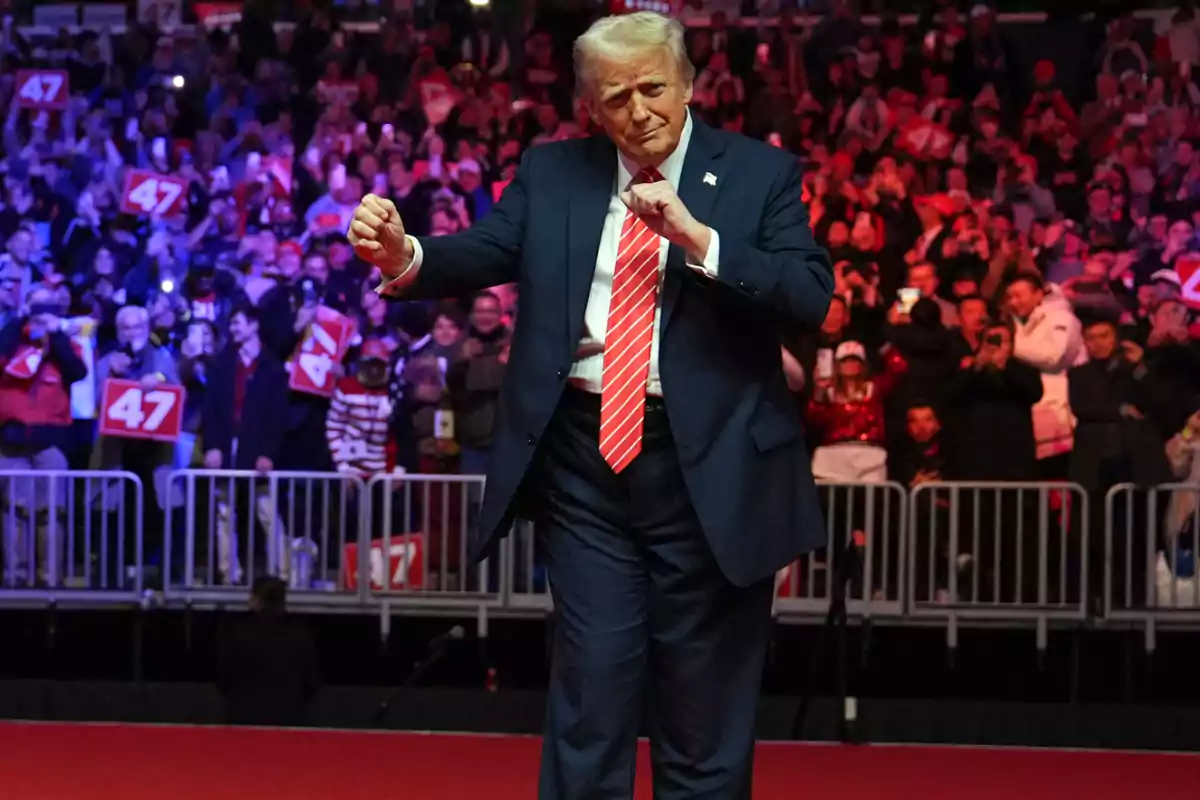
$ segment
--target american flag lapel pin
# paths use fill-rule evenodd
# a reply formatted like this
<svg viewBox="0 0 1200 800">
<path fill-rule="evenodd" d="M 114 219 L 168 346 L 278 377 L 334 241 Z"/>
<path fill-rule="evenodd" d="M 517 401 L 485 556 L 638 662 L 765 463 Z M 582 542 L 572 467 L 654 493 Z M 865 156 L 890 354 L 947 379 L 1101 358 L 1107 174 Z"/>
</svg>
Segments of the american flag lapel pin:
<svg viewBox="0 0 1200 800">
<path fill-rule="evenodd" d="M 706 172 L 704 176 L 703 180 L 706 185 L 715 186 L 717 182 L 717 178 L 714 174 L 710 172 Z"/>
</svg>

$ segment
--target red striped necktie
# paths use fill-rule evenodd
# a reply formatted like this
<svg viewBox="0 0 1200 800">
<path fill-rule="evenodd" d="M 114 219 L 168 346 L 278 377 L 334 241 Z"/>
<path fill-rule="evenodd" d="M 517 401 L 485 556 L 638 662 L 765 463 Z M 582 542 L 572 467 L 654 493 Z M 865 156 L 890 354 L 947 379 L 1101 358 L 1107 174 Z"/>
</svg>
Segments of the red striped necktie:
<svg viewBox="0 0 1200 800">
<path fill-rule="evenodd" d="M 614 272 L 604 351 L 601 401 L 600 452 L 616 474 L 628 466 L 641 451 L 646 390 L 650 361 L 659 278 L 660 238 L 633 211 L 628 211 L 624 221 Z M 647 168 L 636 175 L 633 184 L 663 180 L 657 170 Z"/>
</svg>

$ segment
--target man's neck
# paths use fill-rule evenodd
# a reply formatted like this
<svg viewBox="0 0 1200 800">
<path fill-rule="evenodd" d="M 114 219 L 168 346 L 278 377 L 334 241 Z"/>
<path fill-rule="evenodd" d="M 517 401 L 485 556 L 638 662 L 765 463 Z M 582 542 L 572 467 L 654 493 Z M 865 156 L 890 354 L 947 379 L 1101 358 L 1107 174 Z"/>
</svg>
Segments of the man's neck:
<svg viewBox="0 0 1200 800">
<path fill-rule="evenodd" d="M 248 365 L 257 359 L 261 351 L 261 340 L 257 338 L 251 338 L 243 342 L 238 351 L 239 356 L 243 362 Z"/>
</svg>

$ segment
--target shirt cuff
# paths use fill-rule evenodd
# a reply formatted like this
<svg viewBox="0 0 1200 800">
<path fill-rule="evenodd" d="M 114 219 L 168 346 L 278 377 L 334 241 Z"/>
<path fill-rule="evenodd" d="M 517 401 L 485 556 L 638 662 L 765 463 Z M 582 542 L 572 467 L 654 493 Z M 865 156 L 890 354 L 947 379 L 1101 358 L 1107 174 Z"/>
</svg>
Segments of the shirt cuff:
<svg viewBox="0 0 1200 800">
<path fill-rule="evenodd" d="M 696 263 L 689 255 L 685 255 L 685 262 L 688 267 L 710 278 L 718 278 L 720 253 L 720 244 L 718 232 L 710 228 L 710 241 L 702 263 Z"/>
<path fill-rule="evenodd" d="M 412 282 L 423 261 L 423 249 L 418 239 L 405 235 L 413 249 L 413 258 L 407 267 L 393 279 L 385 281 L 374 291 L 381 296 L 399 296 L 400 292 Z"/>
</svg>

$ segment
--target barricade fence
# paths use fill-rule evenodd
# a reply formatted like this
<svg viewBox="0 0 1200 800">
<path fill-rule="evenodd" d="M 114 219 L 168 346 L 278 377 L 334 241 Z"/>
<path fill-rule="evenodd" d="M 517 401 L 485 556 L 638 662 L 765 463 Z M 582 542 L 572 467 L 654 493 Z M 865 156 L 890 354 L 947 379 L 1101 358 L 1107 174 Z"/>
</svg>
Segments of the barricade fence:
<svg viewBox="0 0 1200 800">
<path fill-rule="evenodd" d="M 485 493 L 483 476 L 385 474 L 366 479 L 336 473 L 179 470 L 163 476 L 161 490 L 148 493 L 133 473 L 53 470 L 0 470 L 0 521 L 2 525 L 0 604 L 74 601 L 130 603 L 152 589 L 167 603 L 243 604 L 256 578 L 272 574 L 288 581 L 295 606 L 331 610 L 547 613 L 553 605 L 533 526 L 520 522 L 493 555 L 478 565 L 470 560 L 469 534 Z M 1200 575 L 1194 565 L 1200 540 L 1200 486 L 1175 484 L 1143 489 L 1123 484 L 1098 497 L 1068 483 L 928 483 L 909 489 L 894 483 L 819 485 L 827 525 L 824 546 L 796 560 L 778 573 L 776 611 L 785 622 L 823 617 L 843 575 L 850 616 L 933 621 L 1035 622 L 1039 627 L 1097 616 L 1140 623 L 1200 624 Z"/>
<path fill-rule="evenodd" d="M 365 487 L 363 525 L 358 542 L 346 551 L 343 586 L 351 591 L 357 589 L 365 599 L 385 599 L 405 605 L 479 607 L 500 605 L 501 582 L 498 557 L 473 564 L 469 553 L 469 530 L 478 515 L 483 496 L 484 476 L 471 475 L 433 475 L 385 474 L 372 477 Z"/>
<path fill-rule="evenodd" d="M 905 488 L 896 483 L 821 483 L 818 490 L 826 524 L 825 545 L 800 558 L 777 574 L 776 613 L 783 618 L 818 618 L 825 615 L 835 591 L 845 591 L 847 614 L 855 616 L 898 616 L 903 613 L 904 553 L 904 534 L 907 498 Z"/>
<path fill-rule="evenodd" d="M 1200 544 L 1200 484 L 1168 484 L 1142 489 L 1131 484 L 1120 484 L 1109 490 L 1105 497 L 1105 616 L 1115 618 L 1200 623 L 1200 576 L 1196 571 L 1195 555 Z"/>
<path fill-rule="evenodd" d="M 345 603 L 353 593 L 359 565 L 346 563 L 347 557 L 354 559 L 366 526 L 364 482 L 359 477 L 325 472 L 273 472 L 264 474 L 254 471 L 187 469 L 172 472 L 168 479 L 166 522 L 162 537 L 163 591 L 165 598 L 187 600 L 244 598 L 258 577 L 271 575 L 287 581 L 292 592 L 326 596 L 316 603 Z"/>
<path fill-rule="evenodd" d="M 0 599 L 6 602 L 83 601 L 102 603 L 126 603 L 141 597 L 144 578 L 144 491 L 141 479 L 129 472 L 49 470 L 0 470 L 0 526 L 3 542 L 0 551 Z"/>
</svg>

